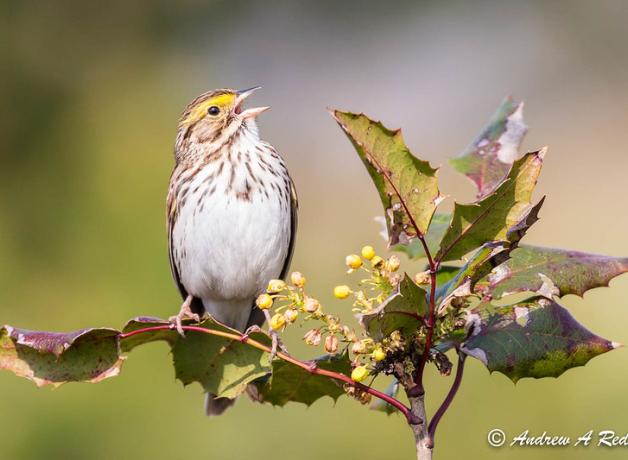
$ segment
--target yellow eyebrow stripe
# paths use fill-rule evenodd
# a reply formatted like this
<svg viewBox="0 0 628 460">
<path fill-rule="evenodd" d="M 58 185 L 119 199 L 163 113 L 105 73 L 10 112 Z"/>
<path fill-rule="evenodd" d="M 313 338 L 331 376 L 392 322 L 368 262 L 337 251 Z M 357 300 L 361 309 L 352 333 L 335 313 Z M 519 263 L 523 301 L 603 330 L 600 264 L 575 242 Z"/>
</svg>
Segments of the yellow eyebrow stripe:
<svg viewBox="0 0 628 460">
<path fill-rule="evenodd" d="M 218 106 L 222 108 L 229 107 L 234 104 L 236 95 L 232 93 L 224 93 L 226 94 L 221 94 L 201 102 L 190 111 L 190 113 L 184 122 L 187 124 L 191 124 L 195 123 L 204 117 L 207 113 L 207 109 L 212 106 Z"/>
</svg>

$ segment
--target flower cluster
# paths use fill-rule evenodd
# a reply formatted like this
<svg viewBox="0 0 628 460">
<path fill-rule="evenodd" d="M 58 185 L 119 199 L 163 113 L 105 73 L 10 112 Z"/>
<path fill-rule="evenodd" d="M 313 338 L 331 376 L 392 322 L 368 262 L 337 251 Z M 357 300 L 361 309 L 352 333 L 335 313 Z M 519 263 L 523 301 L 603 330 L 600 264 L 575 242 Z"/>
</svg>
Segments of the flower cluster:
<svg viewBox="0 0 628 460">
<path fill-rule="evenodd" d="M 303 338 L 306 344 L 316 346 L 322 343 L 325 351 L 331 354 L 337 353 L 341 342 L 353 342 L 356 333 L 347 326 L 341 324 L 339 318 L 333 315 L 324 313 L 320 302 L 315 298 L 308 295 L 305 291 L 306 278 L 299 272 L 293 272 L 290 277 L 290 284 L 280 280 L 271 280 L 266 291 L 257 298 L 256 304 L 261 309 L 273 309 L 274 314 L 271 315 L 270 328 L 279 331 L 301 318 L 302 322 L 315 321 L 322 323 L 318 327 L 308 330 Z"/>
<path fill-rule="evenodd" d="M 306 279 L 300 272 L 293 272 L 288 283 L 281 280 L 271 280 L 265 293 L 259 296 L 256 303 L 260 309 L 272 310 L 270 325 L 273 329 L 279 331 L 300 320 L 301 324 L 308 322 L 319 323 L 307 331 L 303 337 L 305 343 L 312 346 L 322 346 L 327 353 L 337 353 L 341 348 L 346 349 L 351 353 L 353 366 L 351 377 L 355 382 L 362 382 L 381 371 L 388 357 L 404 349 L 406 342 L 397 330 L 377 343 L 364 332 L 359 335 L 350 326 L 343 324 L 337 316 L 325 313 L 319 301 L 305 291 Z M 352 311 L 360 315 L 370 313 L 389 297 L 403 277 L 399 274 L 400 262 L 399 257 L 394 254 L 385 259 L 377 254 L 372 246 L 364 246 L 358 254 L 348 254 L 345 259 L 348 274 L 358 272 L 367 275 L 358 281 L 356 290 L 346 285 L 338 285 L 332 291 L 337 299 L 353 298 Z M 362 399 L 356 394 L 356 399 Z"/>
<path fill-rule="evenodd" d="M 368 278 L 362 279 L 358 284 L 364 288 L 353 292 L 348 285 L 339 285 L 334 288 L 334 296 L 339 299 L 345 299 L 353 295 L 354 297 L 353 311 L 362 314 L 372 311 L 376 306 L 380 304 L 389 296 L 396 285 L 401 281 L 402 277 L 398 272 L 400 265 L 399 257 L 395 255 L 391 255 L 388 259 L 384 259 L 376 254 L 373 246 L 364 246 L 361 251 L 361 255 L 353 254 L 347 255 L 345 261 L 348 268 L 347 274 L 360 270 L 368 274 Z M 363 259 L 370 263 L 368 268 Z"/>
</svg>

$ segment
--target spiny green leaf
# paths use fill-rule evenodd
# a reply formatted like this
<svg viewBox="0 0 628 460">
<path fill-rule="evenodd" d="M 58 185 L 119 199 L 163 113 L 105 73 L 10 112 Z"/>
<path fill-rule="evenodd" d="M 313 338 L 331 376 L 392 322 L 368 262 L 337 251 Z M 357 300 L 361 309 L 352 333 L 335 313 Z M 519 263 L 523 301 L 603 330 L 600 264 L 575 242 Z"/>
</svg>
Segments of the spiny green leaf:
<svg viewBox="0 0 628 460">
<path fill-rule="evenodd" d="M 524 377 L 538 378 L 549 377 L 557 377 L 570 368 L 584 365 L 594 357 L 616 348 L 618 345 L 592 333 L 574 319 L 566 309 L 551 300 L 541 297 L 536 297 L 510 306 L 500 307 L 485 303 L 473 309 L 469 316 L 471 335 L 463 344 L 461 350 L 483 362 L 491 372 L 496 371 L 503 373 L 515 382 Z"/>
<path fill-rule="evenodd" d="M 105 328 L 94 328 L 65 333 L 58 333 L 20 329 L 3 325 L 0 329 L 0 369 L 5 369 L 33 381 L 38 386 L 50 385 L 57 386 L 67 382 L 90 382 L 95 383 L 118 374 L 124 358 L 118 354 L 118 331 Z"/>
<path fill-rule="evenodd" d="M 516 248 L 531 226 L 539 220 L 539 212 L 545 201 L 545 195 L 538 202 L 522 214 L 517 222 L 507 230 L 506 238 L 509 243 L 508 257 L 510 256 L 510 252 Z"/>
<path fill-rule="evenodd" d="M 485 196 L 498 184 L 504 179 L 510 169 L 513 162 L 519 158 L 518 150 L 527 128 L 523 120 L 523 103 L 514 103 L 511 98 L 506 98 L 502 103 L 489 123 L 475 141 L 456 158 L 450 160 L 454 168 L 465 175 L 474 182 L 477 188 L 477 194 L 478 198 Z"/>
<path fill-rule="evenodd" d="M 513 249 L 523 237 L 527 231 L 539 218 L 538 213 L 544 202 L 545 196 L 525 213 L 524 213 L 518 222 L 508 229 L 506 238 L 510 245 L 509 249 Z M 428 248 L 432 254 L 436 253 L 442 240 L 450 225 L 452 218 L 452 214 L 435 213 L 425 238 Z M 414 239 L 407 245 L 398 244 L 391 249 L 404 253 L 411 259 L 415 260 L 425 257 L 425 252 L 422 244 L 418 239 Z"/>
<path fill-rule="evenodd" d="M 378 191 L 384 208 L 388 230 L 389 242 L 391 246 L 399 243 L 406 244 L 419 234 L 424 235 L 427 231 L 436 207 L 442 199 L 438 189 L 436 174 L 437 170 L 431 167 L 427 161 L 420 160 L 411 154 L 404 142 L 400 130 L 391 131 L 378 122 L 373 121 L 363 114 L 356 114 L 335 110 L 331 113 L 349 138 L 367 169 Z"/>
<path fill-rule="evenodd" d="M 125 357 L 120 353 L 132 351 L 136 346 L 155 341 L 165 341 L 171 344 L 176 375 L 185 384 L 197 381 L 208 391 L 219 396 L 233 398 L 244 391 L 248 383 L 267 374 L 271 370 L 268 353 L 236 341 L 226 338 L 189 330 L 184 339 L 175 331 L 170 329 L 150 330 L 121 339 L 120 332 L 114 329 L 85 329 L 68 333 L 55 333 L 39 331 L 31 331 L 5 326 L 0 329 L 0 369 L 5 369 L 32 380 L 39 386 L 47 384 L 58 385 L 63 383 L 80 381 L 95 382 L 117 375 Z M 129 321 L 124 328 L 125 333 L 158 326 L 164 326 L 170 323 L 158 318 L 140 317 Z M 208 318 L 199 326 L 229 333 L 239 333 Z M 270 347 L 270 338 L 262 332 L 254 332 L 249 337 Z"/>
<path fill-rule="evenodd" d="M 462 204 L 456 203 L 451 225 L 444 236 L 436 259 L 445 261 L 459 259 L 471 250 L 480 246 L 489 241 L 507 241 L 512 228 L 520 225 L 522 220 L 527 221 L 530 214 L 530 201 L 533 189 L 536 184 L 546 150 L 530 153 L 514 163 L 509 175 L 491 194 L 474 203 L 468 204 Z"/>
<path fill-rule="evenodd" d="M 525 291 L 540 292 L 549 289 L 549 294 L 561 296 L 569 294 L 575 294 L 581 296 L 588 290 L 596 287 L 607 286 L 611 279 L 621 274 L 628 272 L 628 258 L 620 258 L 559 249 L 553 249 L 534 246 L 523 246 L 511 252 L 511 258 L 503 264 L 498 266 L 477 284 L 478 291 L 484 294 L 489 294 L 494 298 L 500 298 L 505 295 Z"/>
<path fill-rule="evenodd" d="M 309 406 L 322 397 L 329 396 L 335 401 L 344 394 L 343 383 L 324 376 L 315 375 L 302 368 L 282 360 L 273 361 L 272 376 L 265 381 L 256 382 L 261 402 L 266 402 L 273 405 L 282 406 L 289 402 L 299 402 Z M 347 350 L 342 353 L 334 355 L 328 355 L 312 360 L 316 367 L 348 375 L 351 373 L 351 362 Z"/>
<path fill-rule="evenodd" d="M 428 312 L 427 293 L 409 278 L 407 273 L 392 295 L 379 306 L 371 312 L 360 316 L 360 322 L 370 337 L 377 341 L 389 335 L 394 331 L 398 330 L 407 337 L 414 333 L 422 323 L 422 319 Z"/>
<path fill-rule="evenodd" d="M 451 280 L 437 288 L 436 295 L 437 302 L 442 299 L 445 298 L 466 282 L 470 283 L 471 290 L 476 281 L 482 278 L 490 272 L 495 266 L 494 259 L 508 249 L 505 244 L 501 242 L 492 242 L 485 244 L 474 253 L 466 264 L 458 270 L 456 274 Z"/>
<path fill-rule="evenodd" d="M 234 398 L 246 390 L 247 384 L 269 373 L 271 369 L 269 354 L 238 341 L 195 331 L 187 331 L 185 338 L 178 337 L 173 347 L 172 351 L 176 375 L 185 385 L 195 382 L 200 383 L 205 391 L 221 397 Z M 200 326 L 205 328 L 238 334 L 238 331 L 226 327 L 208 318 Z M 249 337 L 268 346 L 272 345 L 270 339 L 264 332 L 252 332 Z"/>
</svg>

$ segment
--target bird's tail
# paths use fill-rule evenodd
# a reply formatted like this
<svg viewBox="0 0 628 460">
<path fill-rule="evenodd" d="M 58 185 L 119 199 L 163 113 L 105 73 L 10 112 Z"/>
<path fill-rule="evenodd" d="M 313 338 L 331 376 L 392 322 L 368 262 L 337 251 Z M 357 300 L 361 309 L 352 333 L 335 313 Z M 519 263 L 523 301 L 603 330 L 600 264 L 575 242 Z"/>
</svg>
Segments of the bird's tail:
<svg viewBox="0 0 628 460">
<path fill-rule="evenodd" d="M 207 416 L 219 416 L 235 403 L 235 399 L 231 399 L 222 397 L 216 397 L 216 395 L 211 393 L 205 393 L 205 412 Z M 251 312 L 245 327 L 239 327 L 242 331 L 254 325 L 260 326 L 264 323 L 265 319 L 263 312 L 253 304 Z M 249 385 L 249 388 L 247 392 L 252 399 L 258 400 L 251 392 L 252 385 Z M 212 311 L 208 310 L 209 313 L 213 315 Z M 206 304 L 204 308 L 208 308 Z"/>
<path fill-rule="evenodd" d="M 216 397 L 216 395 L 210 393 L 206 393 L 205 398 L 205 412 L 207 416 L 219 416 L 235 403 L 235 399 L 231 399 L 223 397 Z"/>
</svg>

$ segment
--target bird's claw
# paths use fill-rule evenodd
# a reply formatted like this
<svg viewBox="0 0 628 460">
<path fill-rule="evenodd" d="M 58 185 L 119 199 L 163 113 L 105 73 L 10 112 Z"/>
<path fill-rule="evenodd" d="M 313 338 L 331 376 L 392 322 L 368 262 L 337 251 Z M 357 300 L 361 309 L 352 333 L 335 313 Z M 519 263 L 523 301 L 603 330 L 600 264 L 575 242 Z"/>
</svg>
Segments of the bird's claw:
<svg viewBox="0 0 628 460">
<path fill-rule="evenodd" d="M 179 334 L 183 337 L 185 337 L 185 332 L 183 328 L 182 321 L 185 320 L 191 320 L 197 323 L 201 323 L 201 319 L 199 315 L 195 313 L 183 314 L 179 313 L 179 314 L 170 317 L 169 321 L 171 328 L 176 329 Z"/>
<path fill-rule="evenodd" d="M 192 300 L 192 296 L 188 296 L 185 301 L 184 301 L 178 314 L 170 317 L 169 322 L 172 329 L 176 329 L 181 336 L 185 338 L 185 332 L 183 328 L 182 321 L 188 319 L 193 321 L 197 323 L 201 323 L 201 318 L 198 314 L 191 311 L 190 307 Z"/>
<path fill-rule="evenodd" d="M 240 342 L 244 343 L 249 337 L 252 333 L 259 332 L 263 332 L 261 328 L 257 325 L 253 325 L 248 328 L 245 331 L 240 338 Z"/>
</svg>

